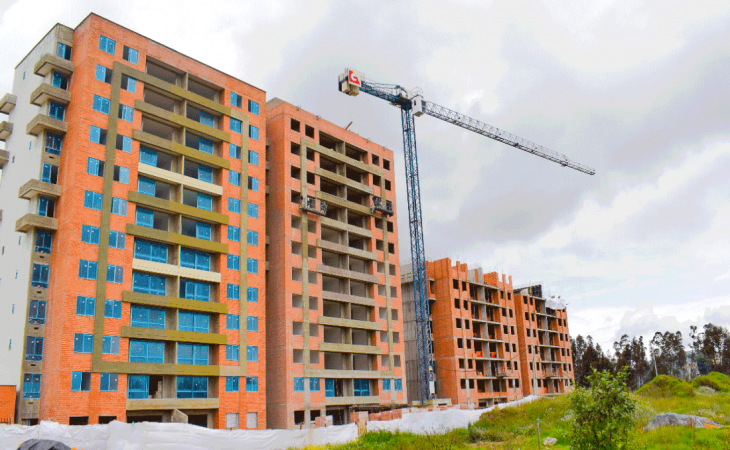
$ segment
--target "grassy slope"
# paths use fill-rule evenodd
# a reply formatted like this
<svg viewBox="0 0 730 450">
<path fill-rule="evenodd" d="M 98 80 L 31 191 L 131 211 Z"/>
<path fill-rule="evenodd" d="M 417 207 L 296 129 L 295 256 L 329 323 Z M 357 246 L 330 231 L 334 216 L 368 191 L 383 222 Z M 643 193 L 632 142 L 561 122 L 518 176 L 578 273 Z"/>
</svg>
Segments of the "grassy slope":
<svg viewBox="0 0 730 450">
<path fill-rule="evenodd" d="M 717 391 L 723 392 L 730 393 L 730 377 L 724 374 L 716 372 L 712 372 L 707 375 L 701 376 L 692 381 L 692 385 L 696 388 L 702 386 L 707 386 Z"/>
<path fill-rule="evenodd" d="M 364 434 L 358 441 L 342 445 L 331 445 L 309 448 L 332 450 L 388 449 L 411 450 L 491 448 L 509 450 L 518 448 L 522 450 L 537 449 L 536 419 L 540 418 L 540 426 L 542 439 L 548 436 L 556 438 L 559 442 L 550 449 L 569 450 L 567 435 L 570 425 L 569 397 L 564 396 L 556 398 L 539 400 L 516 408 L 508 408 L 487 413 L 470 429 L 455 430 L 447 434 L 430 436 L 419 436 L 406 433 L 381 432 Z M 636 434 L 634 442 L 637 449 L 648 450 L 672 449 L 683 450 L 707 449 L 730 450 L 730 394 L 722 393 L 711 395 L 694 395 L 686 390 L 688 383 L 673 379 L 658 380 L 635 397 L 638 404 Z M 673 412 L 703 416 L 724 425 L 724 429 L 701 429 L 693 431 L 689 428 L 662 428 L 647 432 L 641 429 L 660 412 Z"/>
</svg>

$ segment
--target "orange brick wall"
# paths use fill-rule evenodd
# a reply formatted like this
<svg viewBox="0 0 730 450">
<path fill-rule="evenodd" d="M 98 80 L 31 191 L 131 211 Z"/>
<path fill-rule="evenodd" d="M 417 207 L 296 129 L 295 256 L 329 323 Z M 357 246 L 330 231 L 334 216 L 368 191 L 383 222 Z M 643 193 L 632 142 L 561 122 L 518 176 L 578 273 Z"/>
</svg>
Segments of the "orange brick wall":
<svg viewBox="0 0 730 450">
<path fill-rule="evenodd" d="M 16 386 L 12 385 L 0 386 L 0 423 L 15 423 L 16 393 Z"/>
</svg>

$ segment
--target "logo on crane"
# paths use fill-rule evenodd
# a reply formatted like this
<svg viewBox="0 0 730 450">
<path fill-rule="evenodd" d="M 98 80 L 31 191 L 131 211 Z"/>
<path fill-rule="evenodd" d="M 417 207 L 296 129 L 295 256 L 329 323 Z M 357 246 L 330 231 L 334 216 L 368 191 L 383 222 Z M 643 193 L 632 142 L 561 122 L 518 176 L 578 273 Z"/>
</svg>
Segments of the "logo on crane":
<svg viewBox="0 0 730 450">
<path fill-rule="evenodd" d="M 355 71 L 351 69 L 348 69 L 348 82 L 352 85 L 354 85 L 360 87 L 362 86 L 361 81 L 360 74 Z"/>
</svg>

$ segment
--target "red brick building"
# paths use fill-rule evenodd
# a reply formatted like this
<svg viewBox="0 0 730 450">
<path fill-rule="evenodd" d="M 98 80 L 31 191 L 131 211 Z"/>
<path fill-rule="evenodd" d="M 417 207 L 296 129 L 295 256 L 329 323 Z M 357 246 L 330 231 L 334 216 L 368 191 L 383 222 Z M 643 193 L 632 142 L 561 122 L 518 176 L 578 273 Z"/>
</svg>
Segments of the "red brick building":
<svg viewBox="0 0 730 450">
<path fill-rule="evenodd" d="M 0 424 L 10 424 L 15 423 L 16 393 L 16 385 L 2 385 L 0 388 Z"/>
<path fill-rule="evenodd" d="M 13 363 L 22 365 L 19 420 L 28 425 L 43 419 L 72 424 L 101 423 L 113 420 L 187 421 L 211 427 L 265 428 L 265 192 L 265 92 L 92 13 L 74 29 L 58 24 L 33 48 L 15 70 L 14 92 L 3 97 L 0 111 L 7 113 L 11 131 L 0 135 L 6 142 L 0 196 L 3 200 L 0 239 L 3 243 L 2 280 L 13 293 L 17 311 L 24 311 L 25 319 L 12 319 L 25 328 L 15 341 Z M 6 255 L 4 247 L 19 242 Z"/>
</svg>

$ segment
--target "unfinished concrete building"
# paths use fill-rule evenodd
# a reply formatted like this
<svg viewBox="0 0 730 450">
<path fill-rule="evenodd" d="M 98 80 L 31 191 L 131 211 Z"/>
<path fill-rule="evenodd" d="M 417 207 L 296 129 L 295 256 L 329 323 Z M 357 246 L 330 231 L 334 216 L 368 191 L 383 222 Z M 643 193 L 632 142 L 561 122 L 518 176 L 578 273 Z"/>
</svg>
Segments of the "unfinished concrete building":
<svg viewBox="0 0 730 450">
<path fill-rule="evenodd" d="M 267 181 L 267 235 L 267 380 L 268 384 L 267 425 L 272 428 L 307 426 L 321 416 L 333 416 L 334 424 L 349 423 L 351 412 L 363 409 L 372 411 L 405 403 L 401 303 L 399 284 L 398 235 L 395 213 L 395 189 L 392 152 L 359 136 L 279 99 L 267 102 Z"/>
<path fill-rule="evenodd" d="M 449 258 L 426 263 L 431 330 L 436 380 L 436 394 L 439 399 L 450 399 L 453 404 L 460 404 L 483 408 L 522 397 L 516 317 L 511 278 L 503 277 L 501 282 L 496 272 L 486 274 L 480 269 L 470 268 L 457 261 L 454 266 Z M 411 265 L 402 267 L 402 284 L 404 303 L 404 320 L 409 401 L 420 401 L 415 317 Z"/>
<path fill-rule="evenodd" d="M 544 299 L 542 285 L 537 284 L 516 289 L 515 304 L 517 315 L 518 338 L 520 348 L 526 349 L 520 353 L 521 376 L 525 394 L 548 395 L 564 393 L 572 390 L 574 377 L 573 364 L 567 318 L 567 310 L 563 301 L 552 298 Z"/>
</svg>

